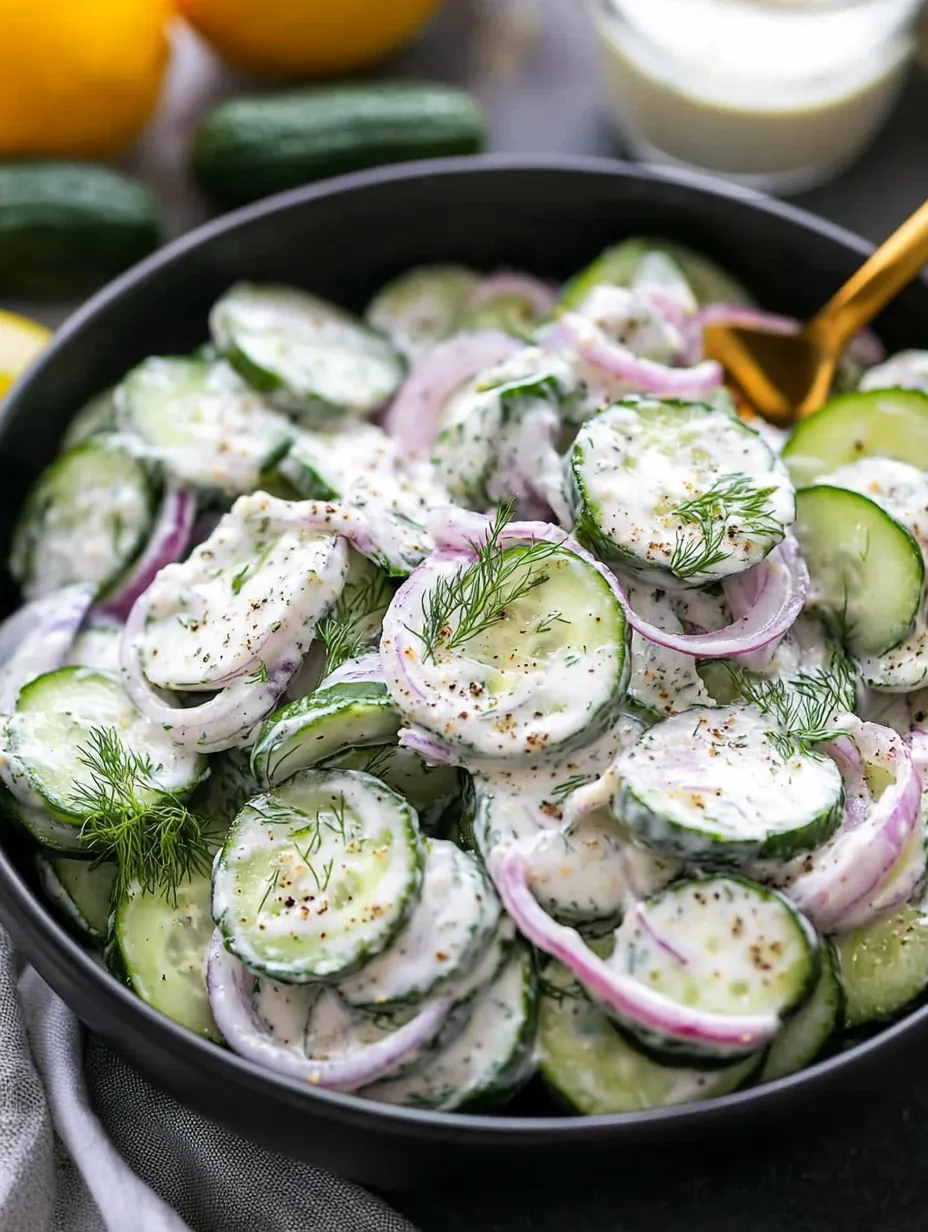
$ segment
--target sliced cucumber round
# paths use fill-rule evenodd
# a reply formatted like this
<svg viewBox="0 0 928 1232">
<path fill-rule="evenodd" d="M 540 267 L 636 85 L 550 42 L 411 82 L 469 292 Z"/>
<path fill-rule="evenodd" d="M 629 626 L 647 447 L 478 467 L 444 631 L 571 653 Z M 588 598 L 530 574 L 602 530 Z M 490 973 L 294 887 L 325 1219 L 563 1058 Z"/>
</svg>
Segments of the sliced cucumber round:
<svg viewBox="0 0 928 1232">
<path fill-rule="evenodd" d="M 795 531 L 814 584 L 809 605 L 827 615 L 835 624 L 852 653 L 859 656 L 880 656 L 901 643 L 907 636 L 922 605 L 924 586 L 924 565 L 921 551 L 912 533 L 872 499 L 855 491 L 820 483 L 797 492 L 797 520 Z"/>
<path fill-rule="evenodd" d="M 339 426 L 339 431 L 313 431 L 295 428 L 293 441 L 287 454 L 279 464 L 278 470 L 292 485 L 296 492 L 305 499 L 330 500 L 343 496 L 359 475 L 380 469 L 389 469 L 395 462 L 395 448 L 383 430 L 371 424 L 349 420 Z"/>
<path fill-rule="evenodd" d="M 115 675 L 77 667 L 66 667 L 39 677 L 21 689 L 7 732 L 8 751 L 23 768 L 32 789 L 41 797 L 52 816 L 79 828 L 85 815 L 81 794 L 99 787 L 94 771 L 86 764 L 94 733 L 114 732 L 128 755 L 151 765 L 151 774 L 131 784 L 136 798 L 142 804 L 168 792 L 182 797 L 190 793 L 205 774 L 206 759 L 174 744 L 167 733 L 136 711 Z"/>
<path fill-rule="evenodd" d="M 205 977 L 207 951 L 214 929 L 210 911 L 210 880 L 208 875 L 196 875 L 177 887 L 176 897 L 146 892 L 136 886 L 116 905 L 111 922 L 111 934 L 107 949 L 107 963 L 115 974 L 122 976 L 140 998 L 169 1018 L 199 1035 L 222 1043 L 222 1038 L 210 1012 Z"/>
<path fill-rule="evenodd" d="M 840 973 L 846 994 L 845 1025 L 852 1029 L 892 1019 L 902 1014 L 922 998 L 928 988 L 928 916 L 921 902 L 904 905 L 890 916 L 835 938 Z"/>
<path fill-rule="evenodd" d="M 719 876 L 678 882 L 630 911 L 616 931 L 614 951 L 607 961 L 616 971 L 636 979 L 651 990 L 688 1007 L 721 1015 L 774 1014 L 785 1020 L 801 1008 L 814 989 L 820 971 L 820 946 L 814 929 L 783 895 L 741 878 Z M 726 1059 L 713 1044 L 667 1037 L 630 1020 L 620 1023 L 644 1047 L 663 1057 L 690 1057 L 716 1061 Z"/>
<path fill-rule="evenodd" d="M 840 773 L 832 758 L 796 749 L 786 758 L 770 737 L 773 721 L 754 707 L 737 705 L 689 710 L 649 729 L 613 763 L 617 783 L 612 810 L 644 844 L 667 854 L 718 867 L 740 867 L 755 859 L 786 859 L 819 846 L 833 833 L 843 813 L 844 792 Z"/>
<path fill-rule="evenodd" d="M 548 756 L 587 744 L 614 725 L 623 701 L 629 670 L 626 617 L 608 581 L 596 567 L 560 544 L 503 547 L 493 565 L 512 601 L 482 617 L 477 607 L 455 602 L 431 642 L 425 614 L 443 602 L 449 586 L 465 595 L 478 593 L 483 565 L 446 561 L 420 575 L 405 604 L 397 597 L 386 616 L 380 650 L 388 687 L 403 715 L 448 743 L 485 757 Z"/>
<path fill-rule="evenodd" d="M 603 558 L 649 584 L 682 586 L 702 585 L 745 570 L 759 563 L 782 539 L 795 514 L 795 494 L 785 471 L 760 434 L 737 418 L 698 403 L 663 402 L 652 399 L 627 398 L 588 418 L 579 430 L 568 458 L 576 536 Z"/>
<path fill-rule="evenodd" d="M 585 1115 L 635 1112 L 719 1097 L 741 1088 L 755 1075 L 761 1059 L 753 1055 L 726 1066 L 707 1070 L 664 1065 L 635 1048 L 613 1024 L 602 1009 L 588 998 L 581 986 L 565 968 L 553 962 L 545 966 L 542 974 L 537 1048 L 540 1073 L 549 1087 L 573 1110 Z"/>
<path fill-rule="evenodd" d="M 163 568 L 152 583 L 146 625 L 137 642 L 138 655 L 149 681 L 158 687 L 199 690 L 215 689 L 244 674 L 266 675 L 285 647 L 288 654 L 307 651 L 317 622 L 328 614 L 343 586 L 348 566 L 344 540 L 298 527 L 280 528 L 273 516 L 283 503 L 260 492 L 239 498 L 206 541 L 195 548 L 186 561 Z"/>
<path fill-rule="evenodd" d="M 489 947 L 500 919 L 500 903 L 480 863 L 449 841 L 433 840 L 426 845 L 423 886 L 420 897 L 407 922 L 388 947 L 338 986 L 341 996 L 352 1005 L 382 1010 L 419 1002 L 442 984 L 471 970 Z"/>
<path fill-rule="evenodd" d="M 410 361 L 420 357 L 436 343 L 454 332 L 467 297 L 478 281 L 478 274 L 464 267 L 451 265 L 432 265 L 417 267 L 401 275 L 382 288 L 369 304 L 365 314 L 366 321 L 372 328 L 389 337 L 394 347 Z"/>
<path fill-rule="evenodd" d="M 254 777 L 264 787 L 275 786 L 298 772 L 352 747 L 381 745 L 393 739 L 399 730 L 401 719 L 385 686 L 377 683 L 360 684 L 340 683 L 327 688 L 323 686 L 312 693 L 282 708 L 263 723 L 252 751 L 251 766 Z"/>
<path fill-rule="evenodd" d="M 811 1064 L 826 1050 L 844 1023 L 844 991 L 834 949 L 829 942 L 823 941 L 821 947 L 821 971 L 815 988 L 806 1004 L 784 1024 L 768 1050 L 759 1077 L 760 1082 L 768 1082 L 799 1071 Z"/>
<path fill-rule="evenodd" d="M 67 451 L 102 433 L 113 431 L 117 425 L 117 413 L 112 389 L 107 389 L 94 397 L 82 407 L 71 421 L 61 442 L 61 450 Z"/>
<path fill-rule="evenodd" d="M 114 393 L 121 425 L 139 436 L 149 450 L 179 482 L 210 491 L 217 490 L 234 496 L 257 488 L 264 472 L 271 469 L 288 450 L 293 435 L 287 420 L 271 411 L 226 363 L 194 357 L 151 357 L 130 371 Z"/>
<path fill-rule="evenodd" d="M 489 985 L 474 995 L 467 1024 L 452 1042 L 438 1050 L 405 1075 L 378 1083 L 362 1092 L 368 1098 L 383 1102 L 444 1110 L 466 1109 L 477 1112 L 499 1106 L 526 1082 L 534 1069 L 533 1051 L 537 1019 L 537 981 L 532 953 L 524 943 L 517 942 L 501 970 Z"/>
<path fill-rule="evenodd" d="M 120 663 L 120 647 L 122 636 L 122 626 L 114 623 L 91 624 L 85 626 L 74 639 L 68 659 L 68 664 L 107 671 L 119 671 Z"/>
<path fill-rule="evenodd" d="M 35 860 L 43 890 L 64 920 L 84 936 L 97 943 L 106 940 L 111 906 L 112 893 L 116 878 L 116 865 L 108 862 L 98 864 L 90 860 L 40 854 Z"/>
<path fill-rule="evenodd" d="M 626 287 L 634 286 L 643 262 L 657 252 L 676 265 L 688 284 L 698 304 L 721 303 L 753 303 L 752 298 L 744 286 L 708 257 L 676 242 L 657 238 L 633 237 L 608 248 L 588 266 L 573 277 L 564 289 L 561 300 L 562 307 L 578 308 L 597 285 L 608 284 Z"/>
<path fill-rule="evenodd" d="M 213 868 L 213 914 L 229 948 L 251 969 L 286 984 L 344 979 L 388 946 L 411 914 L 420 892 L 423 858 L 415 814 L 403 799 L 377 779 L 361 772 L 305 770 L 269 794 L 250 801 L 236 818 Z"/>
<path fill-rule="evenodd" d="M 803 487 L 814 483 L 823 475 L 863 457 L 884 457 L 910 463 L 922 470 L 928 470 L 928 395 L 920 390 L 882 389 L 841 395 L 798 423 L 783 450 L 782 457 L 796 486 Z"/>
<path fill-rule="evenodd" d="M 928 390 L 928 351 L 911 349 L 898 352 L 882 363 L 864 371 L 858 387 L 862 391 L 896 389 L 907 389 Z"/>
<path fill-rule="evenodd" d="M 461 799 L 465 774 L 456 767 L 444 765 L 428 765 L 415 751 L 393 744 L 348 749 L 320 764 L 320 768 L 364 771 L 379 779 L 403 796 L 416 811 L 422 832 L 432 835 L 440 835 L 450 813 L 454 812 Z"/>
<path fill-rule="evenodd" d="M 236 284 L 215 304 L 209 317 L 214 343 L 246 380 L 287 410 L 315 422 L 346 415 L 357 418 L 367 418 L 394 394 L 404 375 L 404 364 L 389 342 L 334 305 L 293 287 Z"/>
<path fill-rule="evenodd" d="M 98 585 L 101 594 L 117 583 L 143 549 L 154 521 L 157 487 L 149 465 L 106 438 L 93 439 L 61 455 L 42 474 L 29 495 L 13 537 L 10 568 L 27 599 L 35 598 L 81 580 Z"/>
</svg>

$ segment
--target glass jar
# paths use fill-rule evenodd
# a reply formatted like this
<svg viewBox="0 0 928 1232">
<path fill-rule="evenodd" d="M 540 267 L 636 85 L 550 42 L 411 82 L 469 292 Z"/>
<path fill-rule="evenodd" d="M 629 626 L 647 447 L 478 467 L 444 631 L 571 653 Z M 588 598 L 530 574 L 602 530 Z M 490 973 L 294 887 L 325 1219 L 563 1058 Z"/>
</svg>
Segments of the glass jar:
<svg viewBox="0 0 928 1232">
<path fill-rule="evenodd" d="M 694 167 L 767 191 L 794 192 L 831 178 L 856 158 L 882 126 L 894 102 L 917 43 L 916 25 L 924 0 L 589 0 L 603 55 L 606 77 L 617 121 L 628 146 L 641 161 Z"/>
</svg>

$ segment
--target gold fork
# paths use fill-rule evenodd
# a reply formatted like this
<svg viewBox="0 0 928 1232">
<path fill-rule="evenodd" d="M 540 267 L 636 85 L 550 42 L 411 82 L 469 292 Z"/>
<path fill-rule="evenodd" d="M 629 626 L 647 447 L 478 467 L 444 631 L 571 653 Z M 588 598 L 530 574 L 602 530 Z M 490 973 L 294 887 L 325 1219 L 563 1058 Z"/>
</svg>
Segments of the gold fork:
<svg viewBox="0 0 928 1232">
<path fill-rule="evenodd" d="M 838 359 L 856 332 L 865 325 L 928 264 L 928 201 L 894 232 L 818 313 L 795 334 L 774 333 L 759 327 L 712 325 L 704 333 L 706 355 L 719 361 L 754 411 L 777 425 L 786 426 L 819 408 L 828 397 Z"/>
</svg>

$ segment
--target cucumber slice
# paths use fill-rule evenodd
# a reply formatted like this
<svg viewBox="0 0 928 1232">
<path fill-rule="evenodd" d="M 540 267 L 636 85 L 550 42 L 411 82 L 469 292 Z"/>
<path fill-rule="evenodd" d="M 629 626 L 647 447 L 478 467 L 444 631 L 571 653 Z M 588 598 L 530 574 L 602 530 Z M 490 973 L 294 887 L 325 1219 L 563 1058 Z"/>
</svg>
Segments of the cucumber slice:
<svg viewBox="0 0 928 1232">
<path fill-rule="evenodd" d="M 639 1051 L 620 1033 L 601 1008 L 590 1000 L 570 972 L 557 963 L 548 963 L 542 973 L 538 1033 L 538 1060 L 540 1072 L 547 1085 L 573 1110 L 585 1115 L 636 1112 L 714 1098 L 728 1094 L 746 1084 L 757 1070 L 760 1058 L 752 1056 L 723 1067 L 706 1070 L 664 1065 Z"/>
<path fill-rule="evenodd" d="M 210 880 L 208 875 L 197 875 L 178 887 L 175 901 L 169 896 L 143 892 L 136 885 L 117 905 L 113 914 L 106 958 L 111 970 L 124 979 L 140 998 L 169 1018 L 199 1035 L 221 1043 L 222 1038 L 210 1012 L 205 977 L 207 951 L 214 928 L 210 913 Z"/>
<path fill-rule="evenodd" d="M 358 476 L 370 471 L 388 469 L 395 463 L 396 451 L 383 430 L 372 424 L 347 420 L 338 431 L 310 431 L 306 429 L 294 429 L 294 437 L 288 453 L 279 464 L 278 470 L 302 498 L 328 501 L 344 495 Z"/>
<path fill-rule="evenodd" d="M 97 584 L 101 594 L 116 584 L 143 549 L 153 524 L 158 489 L 146 464 L 105 438 L 97 438 L 64 453 L 44 471 L 30 493 L 13 536 L 9 567 L 28 600 L 47 594 L 78 580 Z"/>
<path fill-rule="evenodd" d="M 429 765 L 415 752 L 400 746 L 387 744 L 365 748 L 353 748 L 345 750 L 321 763 L 319 768 L 363 771 L 379 779 L 405 798 L 417 813 L 421 830 L 426 834 L 435 835 L 440 833 L 448 816 L 460 802 L 464 773 L 456 767 L 444 765 Z"/>
<path fill-rule="evenodd" d="M 128 373 L 114 394 L 121 425 L 136 434 L 179 482 L 209 491 L 218 490 L 233 496 L 254 490 L 259 484 L 263 473 L 276 464 L 289 448 L 293 434 L 286 420 L 269 409 L 226 363 L 195 357 L 151 357 Z"/>
<path fill-rule="evenodd" d="M 468 571 L 482 568 L 450 558 L 423 572 L 415 599 L 393 603 L 385 619 L 381 653 L 388 688 L 404 716 L 443 740 L 483 757 L 527 756 L 545 758 L 587 744 L 615 724 L 624 698 L 629 669 L 626 617 L 606 577 L 594 565 L 563 546 L 552 544 L 541 560 L 527 544 L 501 548 L 498 569 L 508 589 L 524 592 L 468 636 L 460 636 L 461 604 L 451 610 L 434 643 L 435 658 L 424 652 L 425 614 L 443 587 L 461 586 L 467 594 L 470 578 L 483 576 Z"/>
<path fill-rule="evenodd" d="M 448 980 L 469 973 L 488 949 L 498 925 L 501 905 L 480 863 L 448 841 L 434 840 L 427 843 L 421 896 L 406 923 L 387 949 L 366 963 L 362 969 L 339 984 L 339 993 L 350 1005 L 387 1010 L 419 1002 Z"/>
<path fill-rule="evenodd" d="M 786 760 L 769 737 L 771 719 L 752 706 L 732 706 L 689 710 L 650 729 L 613 763 L 617 783 L 612 810 L 643 843 L 661 852 L 720 867 L 740 867 L 757 858 L 783 860 L 821 845 L 834 831 L 843 813 L 844 792 L 840 773 L 833 759 L 811 752 L 797 751 Z"/>
<path fill-rule="evenodd" d="M 489 985 L 474 996 L 467 1025 L 456 1038 L 406 1075 L 377 1083 L 362 1092 L 367 1098 L 388 1103 L 449 1111 L 459 1109 L 478 1111 L 499 1106 L 526 1082 L 534 1069 L 533 1050 L 537 1019 L 537 981 L 532 953 L 524 943 L 517 942 L 500 972 Z"/>
<path fill-rule="evenodd" d="M 903 906 L 890 916 L 835 938 L 839 967 L 846 994 L 845 1025 L 852 1030 L 896 1018 L 921 999 L 928 987 L 928 916 L 921 901 Z"/>
<path fill-rule="evenodd" d="M 379 566 L 349 546 L 347 572 L 345 582 L 330 615 L 330 619 L 334 624 L 345 627 L 345 635 L 349 644 L 359 641 L 375 643 L 379 640 L 383 618 L 395 593 L 396 586 Z"/>
<path fill-rule="evenodd" d="M 745 570 L 759 563 L 783 537 L 795 517 L 795 496 L 785 471 L 761 435 L 738 419 L 698 403 L 665 402 L 640 398 L 627 398 L 590 417 L 579 430 L 568 458 L 576 537 L 602 557 L 645 582 L 662 586 L 698 586 Z"/>
<path fill-rule="evenodd" d="M 191 792 L 205 773 L 206 759 L 174 744 L 167 733 L 136 711 L 115 675 L 78 667 L 66 667 L 39 677 L 21 689 L 7 732 L 7 751 L 23 768 L 31 787 L 43 800 L 51 815 L 78 828 L 85 819 L 75 790 L 95 788 L 96 779 L 83 760 L 91 732 L 113 729 L 127 751 L 152 763 L 151 786 L 137 785 L 134 793 L 140 803 L 156 800 L 161 793 L 169 792 L 182 797 Z"/>
<path fill-rule="evenodd" d="M 613 968 L 682 1005 L 718 1014 L 775 1014 L 784 1020 L 801 1008 L 815 987 L 820 972 L 819 943 L 813 928 L 783 895 L 741 878 L 720 876 L 677 882 L 629 912 L 615 933 L 615 947 L 608 961 Z M 668 1037 L 631 1020 L 621 1023 L 643 1048 L 664 1057 L 718 1061 L 726 1057 L 717 1045 Z"/>
<path fill-rule="evenodd" d="M 413 910 L 421 885 L 423 856 L 414 812 L 403 799 L 375 778 L 359 772 L 306 770 L 276 789 L 273 794 L 253 799 L 236 818 L 213 870 L 213 914 L 229 949 L 251 968 L 285 984 L 343 979 L 389 945 Z"/>
<path fill-rule="evenodd" d="M 819 484 L 798 491 L 796 534 L 814 584 L 809 606 L 825 613 L 835 622 L 851 652 L 858 656 L 881 656 L 905 640 L 921 607 L 924 587 L 924 565 L 921 549 L 910 531 L 872 500 L 862 494 L 828 484 Z"/>
<path fill-rule="evenodd" d="M 80 827 L 59 820 L 43 810 L 30 807 L 21 803 L 13 797 L 6 787 L 0 784 L 0 815 L 3 819 L 21 827 L 31 839 L 38 843 L 48 852 L 76 859 L 89 860 L 93 858 L 80 838 Z"/>
<path fill-rule="evenodd" d="M 783 450 L 782 456 L 796 487 L 811 485 L 823 475 L 863 457 L 883 457 L 908 462 L 922 470 L 928 470 L 928 395 L 920 390 L 884 389 L 846 394 L 831 400 L 824 406 L 798 423 Z"/>
<path fill-rule="evenodd" d="M 345 683 L 324 687 L 282 708 L 263 723 L 252 751 L 251 766 L 254 777 L 264 787 L 273 787 L 303 770 L 352 747 L 381 745 L 395 738 L 401 724 L 401 718 L 385 686 L 377 683 L 361 684 Z"/>
<path fill-rule="evenodd" d="M 111 672 L 118 672 L 120 668 L 120 649 L 122 637 L 122 625 L 107 623 L 105 624 L 90 624 L 80 631 L 72 644 L 67 664 Z"/>
<path fill-rule="evenodd" d="M 426 353 L 434 344 L 454 332 L 467 297 L 478 281 L 478 274 L 463 267 L 452 265 L 433 265 L 414 268 L 385 285 L 369 304 L 365 314 L 366 321 L 375 330 L 388 336 L 396 350 L 412 361 Z"/>
<path fill-rule="evenodd" d="M 44 855 L 36 856 L 36 864 L 43 890 L 66 922 L 91 941 L 101 942 L 106 939 L 116 870 L 115 864 L 107 862 L 99 864 L 88 860 Z"/>
<path fill-rule="evenodd" d="M 274 520 L 277 509 L 290 507 L 261 492 L 240 498 L 205 542 L 196 547 L 185 561 L 162 569 L 150 587 L 147 620 L 136 647 L 149 682 L 164 688 L 203 690 L 218 688 L 237 676 L 261 672 L 283 656 L 307 651 L 317 622 L 328 614 L 344 584 L 347 568 L 347 552 L 343 540 L 296 526 L 282 528 Z"/>
<path fill-rule="evenodd" d="M 597 259 L 571 279 L 562 293 L 561 306 L 572 309 L 579 306 L 595 286 L 605 284 L 630 287 L 634 284 L 644 262 L 654 254 L 661 254 L 678 267 L 699 304 L 720 303 L 753 303 L 753 299 L 742 284 L 709 258 L 685 246 L 669 240 L 635 237 L 606 249 Z"/>
<path fill-rule="evenodd" d="M 813 1063 L 827 1048 L 844 1023 L 844 992 L 835 952 L 831 944 L 826 941 L 821 944 L 821 969 L 818 981 L 812 994 L 804 1006 L 784 1024 L 768 1050 L 758 1080 L 767 1083 L 798 1071 Z"/>
<path fill-rule="evenodd" d="M 79 410 L 69 425 L 61 442 L 61 451 L 67 451 L 100 434 L 115 430 L 117 423 L 117 413 L 112 389 L 107 389 L 94 397 Z"/>
<path fill-rule="evenodd" d="M 405 371 L 403 362 L 386 339 L 366 328 L 351 315 L 321 299 L 294 288 L 240 283 L 230 289 L 214 306 L 210 315 L 210 330 L 217 346 L 247 381 L 287 410 L 316 423 L 344 415 L 365 419 L 386 402 L 398 388 Z"/>
<path fill-rule="evenodd" d="M 457 332 L 477 332 L 485 330 L 497 330 L 528 342 L 534 341 L 537 329 L 543 319 L 539 314 L 537 305 L 531 297 L 509 291 L 491 295 L 479 304 L 465 308 L 457 324 Z"/>
</svg>

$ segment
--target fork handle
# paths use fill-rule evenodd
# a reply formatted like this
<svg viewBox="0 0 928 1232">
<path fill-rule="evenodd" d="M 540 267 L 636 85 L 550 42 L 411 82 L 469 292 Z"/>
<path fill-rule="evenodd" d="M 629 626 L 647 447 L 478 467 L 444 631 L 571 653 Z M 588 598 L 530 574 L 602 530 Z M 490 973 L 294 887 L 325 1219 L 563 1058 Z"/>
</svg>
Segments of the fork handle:
<svg viewBox="0 0 928 1232">
<path fill-rule="evenodd" d="M 840 353 L 857 331 L 872 320 L 928 263 L 928 202 L 926 202 L 897 229 L 809 322 L 805 330 L 817 343 L 832 354 Z"/>
</svg>

